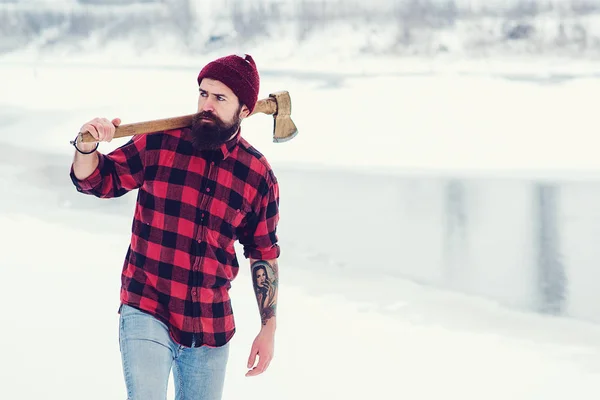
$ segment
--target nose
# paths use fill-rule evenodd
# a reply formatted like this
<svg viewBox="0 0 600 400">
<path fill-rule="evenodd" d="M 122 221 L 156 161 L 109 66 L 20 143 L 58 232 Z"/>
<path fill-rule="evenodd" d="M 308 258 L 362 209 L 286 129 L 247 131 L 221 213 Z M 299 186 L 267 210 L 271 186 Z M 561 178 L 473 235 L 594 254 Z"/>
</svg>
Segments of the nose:
<svg viewBox="0 0 600 400">
<path fill-rule="evenodd" d="M 210 112 L 214 112 L 215 111 L 214 102 L 209 98 L 202 98 L 200 103 L 199 106 L 199 112 L 206 111 Z"/>
</svg>

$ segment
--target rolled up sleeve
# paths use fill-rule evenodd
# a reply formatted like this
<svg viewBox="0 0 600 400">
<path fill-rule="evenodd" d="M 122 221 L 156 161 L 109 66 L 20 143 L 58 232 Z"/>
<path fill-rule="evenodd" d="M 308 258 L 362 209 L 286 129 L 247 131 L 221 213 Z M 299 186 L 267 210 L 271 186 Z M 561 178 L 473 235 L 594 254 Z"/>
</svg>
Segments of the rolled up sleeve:
<svg viewBox="0 0 600 400">
<path fill-rule="evenodd" d="M 140 135 L 131 139 L 130 141 L 106 155 L 97 152 L 99 162 L 97 167 L 90 176 L 83 180 L 78 180 L 74 173 L 73 165 L 71 165 L 70 176 L 73 183 L 79 192 L 96 196 L 102 198 L 108 198 L 119 197 L 130 191 L 138 188 L 143 184 L 144 172 L 144 157 L 146 142 L 146 135 Z"/>
<path fill-rule="evenodd" d="M 254 222 L 246 233 L 246 240 L 242 241 L 245 257 L 260 260 L 269 260 L 278 258 L 280 254 L 280 247 L 278 243 L 277 228 L 279 220 L 279 187 L 277 182 L 274 178 L 268 186 L 268 189 L 262 197 L 259 211 Z"/>
<path fill-rule="evenodd" d="M 81 180 L 77 179 L 74 172 L 73 165 L 71 165 L 70 176 L 71 179 L 78 191 L 88 193 L 92 191 L 99 186 L 102 182 L 102 178 L 101 171 L 103 167 L 104 163 L 104 157 L 101 153 L 97 153 L 99 162 L 97 167 L 90 176 L 85 179 Z"/>
</svg>

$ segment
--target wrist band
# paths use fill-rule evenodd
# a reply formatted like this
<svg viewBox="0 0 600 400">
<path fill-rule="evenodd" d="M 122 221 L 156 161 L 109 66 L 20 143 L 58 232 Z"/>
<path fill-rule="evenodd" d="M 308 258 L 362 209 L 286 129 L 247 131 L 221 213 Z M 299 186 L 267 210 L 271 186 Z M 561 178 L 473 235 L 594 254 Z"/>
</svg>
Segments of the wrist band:
<svg viewBox="0 0 600 400">
<path fill-rule="evenodd" d="M 96 145 L 94 149 L 88 152 L 85 152 L 81 150 L 77 147 L 77 140 L 79 136 L 79 134 L 78 134 L 75 139 L 70 142 L 75 148 L 79 153 L 84 154 L 91 154 L 95 152 L 99 146 L 99 142 L 96 142 Z"/>
</svg>

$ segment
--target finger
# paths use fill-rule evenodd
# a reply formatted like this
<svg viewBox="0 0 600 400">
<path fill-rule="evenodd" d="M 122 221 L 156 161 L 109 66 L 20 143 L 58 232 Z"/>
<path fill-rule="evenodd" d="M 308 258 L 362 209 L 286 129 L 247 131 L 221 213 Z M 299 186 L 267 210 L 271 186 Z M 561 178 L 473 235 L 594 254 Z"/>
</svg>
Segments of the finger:
<svg viewBox="0 0 600 400">
<path fill-rule="evenodd" d="M 114 126 L 118 127 L 121 123 L 121 119 L 119 118 L 115 118 L 111 121 Z"/>
<path fill-rule="evenodd" d="M 259 356 L 260 358 L 259 364 L 255 367 L 261 371 L 261 373 L 265 371 L 270 363 L 272 356 L 268 355 L 264 356 Z"/>
<path fill-rule="evenodd" d="M 106 133 L 109 134 L 111 129 L 114 129 L 114 124 L 107 118 L 103 118 L 102 117 L 101 122 L 104 127 Z"/>
<path fill-rule="evenodd" d="M 270 357 L 264 356 L 259 356 L 259 361 L 258 365 L 246 374 L 246 376 L 256 376 L 262 374 L 266 369 L 270 361 Z"/>
<path fill-rule="evenodd" d="M 251 377 L 259 375 L 262 371 L 259 370 L 257 365 L 257 367 L 254 368 L 248 371 L 245 375 L 247 377 Z"/>
<path fill-rule="evenodd" d="M 258 355 L 258 349 L 254 346 L 252 346 L 251 352 L 248 360 L 247 367 L 248 368 L 253 368 L 251 367 L 255 364 L 257 355 Z"/>
<path fill-rule="evenodd" d="M 100 122 L 95 122 L 91 124 L 91 125 L 95 127 L 98 133 L 98 140 L 100 141 L 104 141 L 106 136 L 105 129 L 104 125 Z"/>
<path fill-rule="evenodd" d="M 261 373 L 262 373 L 266 372 L 270 365 L 272 358 L 273 357 L 268 357 L 262 369 Z M 257 367 L 258 369 L 258 366 Z"/>
<path fill-rule="evenodd" d="M 102 123 L 105 135 L 104 137 L 104 141 L 109 142 L 111 142 L 113 138 L 115 130 L 115 127 L 113 123 L 106 118 L 102 118 Z"/>
<path fill-rule="evenodd" d="M 115 126 L 110 121 L 106 119 L 102 125 L 104 128 L 104 141 L 109 143 L 112 139 L 115 133 Z"/>
<path fill-rule="evenodd" d="M 89 124 L 84 124 L 80 130 L 80 132 L 84 133 L 87 132 L 91 134 L 94 138 L 94 139 L 98 141 L 99 139 L 99 134 L 97 130 L 93 125 Z"/>
<path fill-rule="evenodd" d="M 103 141 L 108 142 L 110 142 L 114 133 L 115 128 L 113 124 L 106 118 L 102 118 L 100 125 L 102 127 L 103 137 Z"/>
<path fill-rule="evenodd" d="M 267 369 L 263 366 L 264 367 L 260 367 L 258 366 L 254 368 L 247 372 L 245 376 L 250 377 L 257 376 L 263 373 Z"/>
</svg>

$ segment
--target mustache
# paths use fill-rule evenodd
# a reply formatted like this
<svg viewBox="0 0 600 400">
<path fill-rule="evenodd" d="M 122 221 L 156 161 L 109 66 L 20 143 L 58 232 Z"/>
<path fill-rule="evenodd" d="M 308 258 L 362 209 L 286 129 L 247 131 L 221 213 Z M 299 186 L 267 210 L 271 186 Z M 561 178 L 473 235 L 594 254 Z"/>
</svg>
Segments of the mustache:
<svg viewBox="0 0 600 400">
<path fill-rule="evenodd" d="M 218 118 L 212 112 L 208 111 L 203 111 L 201 112 L 196 114 L 196 115 L 194 118 L 195 121 L 199 121 L 203 119 L 207 119 L 216 122 L 220 122 Z"/>
<path fill-rule="evenodd" d="M 215 118 L 217 118 L 212 112 L 208 111 L 203 111 L 199 113 L 198 112 L 199 118 L 217 119 Z"/>
</svg>

